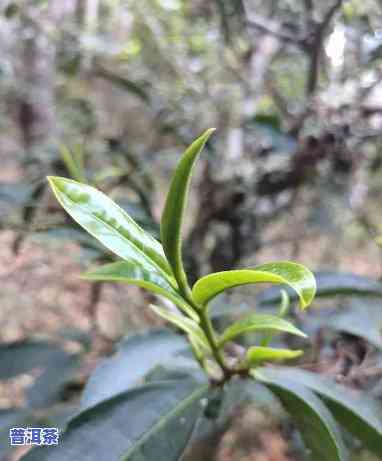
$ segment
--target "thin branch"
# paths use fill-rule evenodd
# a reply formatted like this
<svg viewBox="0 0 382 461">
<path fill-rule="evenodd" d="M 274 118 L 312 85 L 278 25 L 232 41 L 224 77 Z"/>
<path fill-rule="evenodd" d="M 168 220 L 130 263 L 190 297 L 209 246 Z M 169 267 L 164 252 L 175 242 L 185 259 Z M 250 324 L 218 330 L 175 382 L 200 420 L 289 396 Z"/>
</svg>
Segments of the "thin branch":
<svg viewBox="0 0 382 461">
<path fill-rule="evenodd" d="M 280 111 L 285 117 L 286 118 L 290 118 L 292 115 L 288 109 L 288 105 L 287 102 L 281 94 L 272 80 L 271 79 L 266 83 L 266 87 L 270 93 L 276 105 Z"/>
<path fill-rule="evenodd" d="M 337 2 L 329 9 L 319 27 L 320 34 L 324 33 L 325 30 L 329 24 L 337 10 L 341 7 L 343 0 L 337 0 Z"/>
<path fill-rule="evenodd" d="M 223 0 L 216 0 L 217 8 L 218 8 L 221 19 L 221 26 L 223 33 L 225 42 L 230 44 L 231 40 L 231 36 L 229 22 L 227 16 L 225 4 Z"/>
<path fill-rule="evenodd" d="M 298 45 L 300 44 L 300 40 L 296 37 L 283 31 L 281 26 L 273 21 L 266 20 L 258 15 L 251 15 L 250 19 L 246 20 L 246 25 L 251 28 L 253 28 L 272 35 L 281 40 Z"/>
<path fill-rule="evenodd" d="M 313 10 L 313 0 L 305 0 L 303 1 L 304 7 L 307 13 L 311 14 Z"/>
<path fill-rule="evenodd" d="M 339 9 L 342 4 L 342 0 L 338 0 L 328 11 L 323 19 L 321 23 L 318 24 L 314 35 L 313 43 L 309 47 L 311 53 L 310 57 L 310 61 L 308 79 L 306 91 L 307 96 L 312 96 L 315 92 L 318 82 L 320 59 L 323 47 L 323 43 L 326 30 L 335 13 Z"/>
</svg>

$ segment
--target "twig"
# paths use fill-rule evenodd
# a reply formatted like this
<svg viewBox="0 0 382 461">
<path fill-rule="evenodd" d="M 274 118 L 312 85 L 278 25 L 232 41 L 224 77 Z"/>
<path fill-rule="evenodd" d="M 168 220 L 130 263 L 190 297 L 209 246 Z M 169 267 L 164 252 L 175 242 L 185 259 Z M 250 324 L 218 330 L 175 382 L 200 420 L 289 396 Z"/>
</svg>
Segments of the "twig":
<svg viewBox="0 0 382 461">
<path fill-rule="evenodd" d="M 329 24 L 334 15 L 339 8 L 341 7 L 343 0 L 337 0 L 337 2 L 329 9 L 322 22 L 321 23 L 320 27 L 321 33 L 323 33 Z"/>
<path fill-rule="evenodd" d="M 313 0 L 304 0 L 303 5 L 304 3 L 304 7 L 307 13 L 311 14 L 313 10 Z"/>
<path fill-rule="evenodd" d="M 320 61 L 321 54 L 323 47 L 324 36 L 327 28 L 336 11 L 339 9 L 342 4 L 342 0 L 338 0 L 327 12 L 321 23 L 318 24 L 316 30 L 314 34 L 313 42 L 311 44 L 307 44 L 308 51 L 310 52 L 310 61 L 307 85 L 306 92 L 307 96 L 312 96 L 315 92 L 317 87 L 318 81 Z"/>
<path fill-rule="evenodd" d="M 225 42 L 230 44 L 231 40 L 231 36 L 229 23 L 227 17 L 226 9 L 225 4 L 223 0 L 216 0 L 216 2 L 219 12 L 221 19 L 221 26 L 223 33 Z"/>
<path fill-rule="evenodd" d="M 294 36 L 283 31 L 281 26 L 273 21 L 266 20 L 258 15 L 251 15 L 250 19 L 246 20 L 246 25 L 249 27 L 254 28 L 266 33 L 270 34 L 283 41 L 297 45 L 301 44 L 300 43 L 300 39 Z"/>
</svg>

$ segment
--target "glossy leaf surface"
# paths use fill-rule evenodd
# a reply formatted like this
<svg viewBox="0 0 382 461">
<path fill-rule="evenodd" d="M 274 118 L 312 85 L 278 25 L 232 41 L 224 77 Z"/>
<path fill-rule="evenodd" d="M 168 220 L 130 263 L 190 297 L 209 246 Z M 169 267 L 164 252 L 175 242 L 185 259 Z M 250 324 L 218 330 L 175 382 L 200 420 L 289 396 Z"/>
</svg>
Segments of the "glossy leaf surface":
<svg viewBox="0 0 382 461">
<path fill-rule="evenodd" d="M 203 331 L 197 323 L 191 319 L 176 313 L 170 312 L 166 309 L 152 304 L 149 307 L 158 315 L 188 334 L 200 345 L 204 350 L 210 351 L 209 343 L 208 342 Z"/>
<path fill-rule="evenodd" d="M 376 280 L 355 274 L 336 272 L 315 272 L 315 276 L 317 284 L 317 288 L 316 297 L 327 297 L 341 295 L 371 296 L 380 297 L 382 296 L 382 284 Z M 280 301 L 280 294 L 278 290 L 272 287 L 259 294 L 258 298 L 260 302 L 270 304 L 276 303 Z M 291 300 L 294 300 L 298 297 L 293 290 L 288 290 Z"/>
<path fill-rule="evenodd" d="M 157 460 L 177 461 L 181 456 L 193 432 L 195 423 L 202 411 L 201 399 L 205 397 L 208 391 L 208 384 L 198 382 L 187 377 L 177 379 L 155 382 L 129 390 L 84 411 L 71 420 L 66 431 L 63 435 L 58 446 L 37 448 L 32 450 L 24 457 L 22 461 L 66 461 L 71 460 L 92 461 L 96 459 L 100 461 L 122 460 L 126 461 Z"/>
<path fill-rule="evenodd" d="M 303 337 L 307 337 L 304 333 L 289 322 L 277 316 L 255 313 L 238 321 L 227 328 L 223 333 L 218 343 L 222 345 L 227 342 L 230 341 L 238 336 L 248 332 L 258 331 L 265 332 L 283 332 L 292 334 Z"/>
<path fill-rule="evenodd" d="M 173 361 L 176 356 L 187 348 L 187 343 L 184 337 L 168 330 L 160 329 L 141 334 L 137 334 L 128 337 L 119 343 L 116 351 L 112 356 L 102 360 L 90 377 L 85 387 L 81 401 L 81 408 L 84 409 L 93 406 L 118 394 L 126 391 L 137 385 L 155 366 Z"/>
<path fill-rule="evenodd" d="M 266 379 L 270 379 L 281 382 L 286 379 L 292 380 L 305 386 L 321 396 L 325 401 L 338 422 L 342 425 L 357 438 L 362 441 L 367 448 L 375 453 L 379 456 L 382 456 L 382 406 L 381 402 L 368 396 L 363 392 L 347 388 L 336 383 L 331 379 L 312 372 L 290 367 L 286 369 L 274 367 L 259 370 Z"/>
<path fill-rule="evenodd" d="M 262 283 L 285 284 L 291 287 L 296 293 L 300 300 L 301 308 L 306 308 L 312 301 L 314 297 L 316 288 L 315 278 L 311 272 L 302 265 L 286 261 L 280 261 L 255 267 L 254 269 L 248 269 L 227 271 L 210 274 L 198 280 L 193 287 L 192 292 L 193 297 L 198 304 L 205 305 L 212 299 L 220 293 L 227 289 L 243 285 L 258 283 Z"/>
<path fill-rule="evenodd" d="M 282 380 L 278 379 L 274 379 L 268 374 L 263 374 L 263 369 L 251 371 L 252 376 L 259 380 L 278 396 L 287 412 L 291 415 L 299 430 L 307 447 L 310 451 L 310 459 L 313 461 L 321 461 L 325 460 L 336 461 L 347 461 L 348 457 L 342 439 L 341 434 L 333 417 L 322 401 L 312 392 L 307 388 L 287 378 Z"/>
<path fill-rule="evenodd" d="M 70 214 L 73 219 L 111 251 L 125 260 L 137 262 L 148 270 L 155 270 L 161 272 L 171 280 L 171 270 L 165 258 L 161 244 L 136 224 L 125 211 L 104 194 L 93 187 L 60 177 L 50 177 L 49 182 L 58 200 L 65 210 Z"/>
<path fill-rule="evenodd" d="M 183 219 L 192 172 L 196 161 L 204 146 L 214 129 L 209 129 L 204 133 L 190 145 L 183 155 L 174 173 L 166 201 L 161 220 L 161 228 L 160 230 L 163 247 L 168 260 L 173 270 L 175 277 L 183 291 L 189 292 L 188 283 L 183 267 L 181 245 L 181 232 Z"/>
<path fill-rule="evenodd" d="M 82 277 L 88 280 L 121 282 L 135 285 L 148 290 L 156 294 L 166 297 L 198 322 L 198 317 L 194 311 L 176 290 L 161 273 L 151 271 L 146 269 L 141 265 L 135 262 L 129 261 L 120 261 L 102 266 L 92 271 L 85 273 Z"/>
<path fill-rule="evenodd" d="M 261 347 L 255 346 L 249 348 L 246 353 L 246 363 L 250 366 L 257 366 L 265 362 L 276 362 L 286 360 L 294 359 L 302 355 L 304 351 L 298 350 L 281 349 L 266 347 Z"/>
</svg>

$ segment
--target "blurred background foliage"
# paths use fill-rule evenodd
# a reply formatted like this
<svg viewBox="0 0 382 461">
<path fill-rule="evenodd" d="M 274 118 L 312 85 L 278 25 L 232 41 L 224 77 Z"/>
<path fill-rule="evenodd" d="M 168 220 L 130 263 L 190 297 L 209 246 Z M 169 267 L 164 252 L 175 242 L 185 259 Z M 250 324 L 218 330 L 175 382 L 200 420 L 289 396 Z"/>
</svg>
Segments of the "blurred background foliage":
<svg viewBox="0 0 382 461">
<path fill-rule="evenodd" d="M 83 0 L 0 0 L 0 143 L 2 166 L 0 173 L 0 221 L 2 297 L 0 337 L 6 351 L 15 344 L 40 348 L 46 354 L 46 339 L 65 344 L 72 354 L 49 348 L 61 357 L 70 376 L 77 370 L 69 391 L 76 395 L 99 356 L 109 351 L 114 341 L 126 333 L 158 323 L 143 309 L 148 297 L 135 288 L 93 285 L 78 280 L 77 275 L 90 264 L 111 259 L 111 255 L 72 223 L 49 193 L 45 178 L 48 174 L 63 175 L 91 184 L 108 193 L 142 225 L 158 237 L 158 221 L 171 171 L 185 146 L 207 127 L 218 127 L 201 160 L 193 186 L 185 246 L 187 265 L 193 279 L 206 272 L 261 263 L 273 259 L 295 259 L 316 270 L 345 271 L 380 279 L 382 267 L 382 255 L 374 239 L 381 233 L 382 152 L 382 1 L 376 0 Z M 1 407 L 22 406 L 31 378 L 28 365 L 17 372 L 6 372 L 0 394 Z M 274 440 L 267 457 L 247 459 L 287 460 L 281 440 Z M 75 365 L 79 349 L 88 357 L 79 369 Z M 251 290 L 236 302 L 252 303 Z M 45 395 L 54 400 L 54 388 Z M 341 325 L 353 322 L 342 318 Z"/>
</svg>

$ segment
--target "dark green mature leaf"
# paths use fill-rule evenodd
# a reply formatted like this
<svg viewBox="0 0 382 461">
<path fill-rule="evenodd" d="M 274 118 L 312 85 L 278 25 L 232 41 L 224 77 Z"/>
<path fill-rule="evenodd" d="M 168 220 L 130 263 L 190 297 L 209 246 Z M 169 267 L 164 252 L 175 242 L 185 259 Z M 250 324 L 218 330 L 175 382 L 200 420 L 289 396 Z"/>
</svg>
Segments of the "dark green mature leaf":
<svg viewBox="0 0 382 461">
<path fill-rule="evenodd" d="M 27 389 L 26 394 L 27 406 L 37 409 L 49 407 L 58 402 L 63 400 L 65 389 L 68 383 L 72 381 L 80 366 L 79 355 L 66 353 L 58 358 L 56 355 L 50 357 L 49 361 L 44 364 L 46 368 L 42 374 L 38 377 L 32 386 Z"/>
<path fill-rule="evenodd" d="M 138 384 L 155 366 L 173 361 L 176 356 L 187 348 L 187 342 L 184 337 L 177 335 L 169 330 L 162 329 L 158 330 L 152 330 L 146 333 L 133 335 L 124 340 L 119 344 L 115 354 L 101 362 L 89 379 L 84 390 L 81 402 L 81 409 L 88 408 L 97 404 L 129 389 Z"/>
<path fill-rule="evenodd" d="M 247 378 L 235 378 L 230 380 L 224 387 L 224 397 L 222 405 L 222 417 L 225 413 L 237 410 L 238 405 L 245 403 L 250 404 L 266 412 L 274 417 L 279 421 L 283 412 L 279 401 L 271 391 L 263 384 L 251 377 Z"/>
<path fill-rule="evenodd" d="M 166 309 L 151 304 L 149 307 L 158 315 L 179 328 L 186 333 L 192 338 L 193 342 L 196 342 L 202 349 L 206 351 L 210 351 L 210 347 L 204 332 L 198 324 L 193 320 L 182 315 L 175 313 L 170 312 Z"/>
<path fill-rule="evenodd" d="M 92 461 L 96 459 L 100 461 L 122 460 L 127 461 L 159 460 L 178 461 L 182 454 L 193 432 L 195 423 L 202 410 L 201 400 L 208 394 L 208 384 L 199 382 L 186 376 L 184 378 L 152 383 L 124 392 L 81 413 L 72 419 L 58 446 L 48 448 L 44 447 L 34 449 L 24 457 L 22 461 L 66 461 L 71 460 Z"/>
<path fill-rule="evenodd" d="M 299 350 L 279 349 L 275 348 L 254 346 L 248 349 L 246 353 L 246 363 L 251 367 L 260 365 L 265 362 L 276 362 L 286 360 L 294 359 L 302 355 L 303 351 Z"/>
<path fill-rule="evenodd" d="M 306 338 L 306 335 L 292 324 L 289 322 L 277 316 L 264 314 L 258 314 L 256 313 L 242 319 L 228 327 L 223 333 L 219 341 L 220 346 L 242 334 L 253 331 L 270 332 L 285 332 Z"/>
<path fill-rule="evenodd" d="M 105 195 L 93 187 L 60 177 L 48 177 L 50 184 L 58 200 L 65 210 L 70 214 L 73 219 L 111 251 L 126 260 L 137 262 L 148 270 L 159 272 L 173 284 L 171 268 L 165 258 L 161 244 L 137 225 L 126 212 Z"/>
<path fill-rule="evenodd" d="M 382 283 L 372 279 L 354 274 L 348 273 L 324 272 L 315 272 L 315 276 L 317 283 L 317 288 L 316 297 L 326 297 L 338 295 L 374 296 L 381 297 L 382 295 Z M 278 290 L 274 288 L 270 288 L 261 293 L 258 298 L 259 301 L 264 303 L 271 304 L 279 302 L 280 298 L 280 294 Z M 288 291 L 292 301 L 298 298 L 297 294 L 293 290 Z"/>
<path fill-rule="evenodd" d="M 73 401 L 69 398 L 68 401 L 56 404 L 48 408 L 44 408 L 44 412 L 35 412 L 39 417 L 38 424 L 32 427 L 53 427 L 57 428 L 61 434 L 66 428 L 70 420 L 78 414 L 78 406 L 77 401 L 74 397 Z M 72 395 L 68 394 L 68 397 L 72 397 Z M 31 427 L 30 425 L 26 427 Z"/>
<path fill-rule="evenodd" d="M 36 368 L 41 368 L 45 369 L 50 363 L 59 363 L 66 360 L 69 354 L 62 349 L 59 345 L 45 341 L 21 341 L 19 342 L 0 344 L 0 379 L 9 379 L 23 373 L 27 373 Z"/>
<path fill-rule="evenodd" d="M 26 390 L 26 402 L 29 407 L 36 408 L 45 408 L 56 403 L 62 399 L 65 386 L 72 380 L 80 365 L 79 355 L 66 352 L 62 347 L 57 344 L 45 341 L 25 341 L 0 345 L 0 379 L 7 379 L 12 378 L 20 374 L 30 372 L 35 369 L 39 369 L 41 373 L 34 383 Z"/>
<path fill-rule="evenodd" d="M 13 427 L 33 427 L 35 422 L 34 418 L 26 411 L 22 409 L 12 408 L 5 409 L 0 409 L 0 459 L 5 460 L 10 459 L 5 456 L 15 449 L 9 443 L 9 429 Z"/>
<path fill-rule="evenodd" d="M 305 386 L 321 396 L 325 401 L 338 422 L 340 423 L 357 438 L 363 442 L 368 449 L 382 457 L 382 404 L 381 402 L 366 395 L 365 393 L 339 385 L 329 378 L 314 373 L 299 369 L 289 367 L 285 369 L 273 367 L 271 368 L 263 368 L 258 371 L 264 378 L 282 382 L 283 380 L 287 379 Z"/>
<path fill-rule="evenodd" d="M 315 279 L 312 273 L 302 265 L 287 261 L 281 261 L 258 266 L 252 269 L 235 270 L 213 273 L 199 279 L 194 285 L 192 291 L 193 297 L 198 304 L 205 305 L 212 299 L 220 293 L 227 289 L 243 285 L 257 283 L 268 283 L 285 284 L 292 288 L 296 293 L 300 300 L 300 304 L 302 309 L 306 308 L 312 301 L 315 295 L 316 285 Z"/>
<path fill-rule="evenodd" d="M 175 277 L 181 289 L 188 294 L 189 288 L 186 275 L 183 268 L 181 249 L 181 231 L 183 219 L 188 193 L 193 168 L 198 157 L 208 139 L 211 135 L 214 129 L 209 129 L 204 133 L 190 145 L 183 155 L 174 173 L 162 215 L 160 232 L 164 250 L 171 267 L 172 267 Z"/>
<path fill-rule="evenodd" d="M 47 239 L 60 240 L 67 240 L 72 242 L 76 242 L 84 249 L 89 249 L 95 252 L 93 253 L 98 255 L 98 257 L 105 256 L 105 248 L 95 239 L 90 235 L 85 232 L 74 223 L 69 226 L 65 226 L 54 228 L 49 229 L 45 231 L 39 231 L 34 234 L 35 238 L 41 241 L 46 241 Z"/>
<path fill-rule="evenodd" d="M 327 306 L 317 309 L 310 315 L 302 319 L 302 329 L 310 336 L 316 334 L 321 329 L 337 331 L 347 333 L 362 338 L 378 349 L 382 349 L 382 300 L 372 297 L 359 297 L 361 298 L 352 297 L 350 301 L 341 302 L 334 308 Z"/>
<path fill-rule="evenodd" d="M 33 192 L 33 186 L 29 185 L 24 182 L 20 183 L 0 183 L 0 201 L 12 206 L 21 206 L 25 204 L 31 197 Z"/>
<path fill-rule="evenodd" d="M 281 380 L 273 378 L 272 375 L 264 373 L 268 369 L 258 369 L 251 372 L 253 377 L 269 387 L 280 399 L 287 412 L 290 413 L 300 432 L 308 449 L 310 450 L 310 459 L 313 461 L 321 461 L 325 460 L 336 461 L 346 461 L 348 458 L 344 444 L 336 423 L 328 409 L 318 397 L 307 388 L 298 383 L 293 382 L 289 377 Z"/>
<path fill-rule="evenodd" d="M 103 281 L 108 281 L 123 282 L 141 287 L 167 298 L 179 307 L 197 322 L 198 318 L 193 309 L 181 295 L 171 285 L 166 278 L 159 273 L 147 270 L 141 265 L 135 262 L 129 261 L 120 261 L 102 266 L 86 273 L 82 277 L 88 280 Z"/>
<path fill-rule="evenodd" d="M 28 407 L 35 408 L 45 408 L 54 404 L 62 400 L 64 391 L 66 386 L 74 377 L 80 366 L 79 355 L 66 352 L 60 345 L 46 341 L 25 341 L 5 344 L 0 346 L 0 379 L 8 379 L 24 373 L 28 373 L 35 369 L 39 369 L 40 374 L 33 384 L 26 391 L 26 403 Z"/>
<path fill-rule="evenodd" d="M 331 316 L 327 315 L 321 324 L 325 325 L 329 328 L 345 332 L 363 338 L 371 344 L 380 349 L 382 349 L 382 306 L 380 303 L 371 303 L 365 300 L 365 302 L 356 304 L 352 303 L 348 308 L 344 306 L 341 311 Z"/>
</svg>

